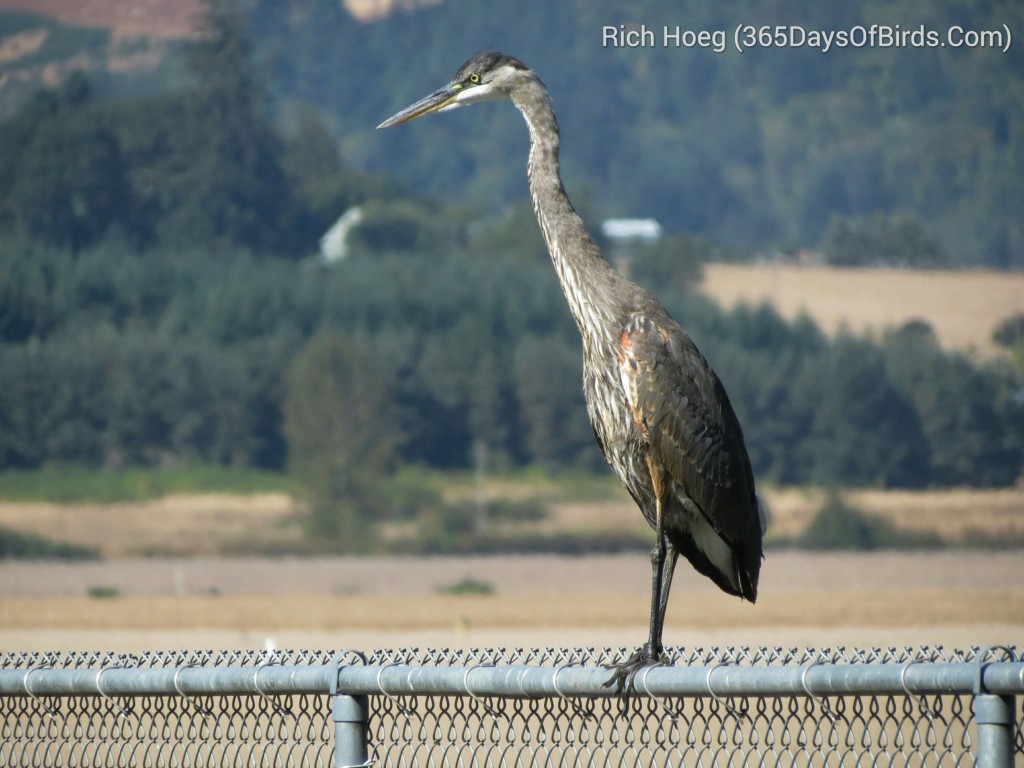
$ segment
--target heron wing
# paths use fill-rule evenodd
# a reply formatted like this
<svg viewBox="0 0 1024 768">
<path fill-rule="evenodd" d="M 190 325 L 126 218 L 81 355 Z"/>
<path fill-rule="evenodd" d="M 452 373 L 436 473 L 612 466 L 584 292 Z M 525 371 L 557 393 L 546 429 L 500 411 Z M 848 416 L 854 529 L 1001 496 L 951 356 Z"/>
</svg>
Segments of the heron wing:
<svg viewBox="0 0 1024 768">
<path fill-rule="evenodd" d="M 622 383 L 636 422 L 647 440 L 652 457 L 680 491 L 693 502 L 713 529 L 733 548 L 749 549 L 749 542 L 756 538 L 758 563 L 760 558 L 760 525 L 752 472 L 739 423 L 721 382 L 690 338 L 667 314 L 638 312 L 632 315 L 621 334 L 619 360 Z"/>
</svg>

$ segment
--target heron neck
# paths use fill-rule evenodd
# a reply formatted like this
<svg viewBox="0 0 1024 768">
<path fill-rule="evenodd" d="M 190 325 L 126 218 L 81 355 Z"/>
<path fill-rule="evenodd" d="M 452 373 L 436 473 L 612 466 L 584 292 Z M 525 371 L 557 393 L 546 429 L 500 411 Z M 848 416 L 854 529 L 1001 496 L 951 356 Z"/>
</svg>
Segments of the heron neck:
<svg viewBox="0 0 1024 768">
<path fill-rule="evenodd" d="M 626 282 L 608 264 L 574 208 L 566 193 L 560 176 L 559 153 L 560 142 L 558 125 L 550 98 L 539 81 L 513 94 L 512 99 L 528 125 L 531 142 L 528 164 L 528 180 L 536 216 L 572 314 L 585 340 L 590 336 L 612 327 L 615 319 L 609 311 L 614 305 L 611 294 L 617 284 Z"/>
</svg>

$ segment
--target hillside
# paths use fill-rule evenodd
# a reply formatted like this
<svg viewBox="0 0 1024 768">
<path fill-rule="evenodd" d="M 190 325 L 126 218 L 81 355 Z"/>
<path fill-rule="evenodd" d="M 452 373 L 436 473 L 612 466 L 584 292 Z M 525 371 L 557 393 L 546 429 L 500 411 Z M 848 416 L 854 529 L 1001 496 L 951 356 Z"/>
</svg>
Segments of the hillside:
<svg viewBox="0 0 1024 768">
<path fill-rule="evenodd" d="M 490 7 L 466 0 L 400 2 L 396 13 L 388 0 L 245 0 L 256 59 L 263 68 L 281 121 L 310 106 L 325 116 L 349 168 L 399 175 L 413 188 L 447 201 L 468 201 L 493 210 L 524 198 L 522 159 L 527 133 L 511 110 L 490 109 L 453 115 L 408 132 L 376 132 L 380 119 L 443 82 L 466 56 L 485 46 L 516 54 L 542 75 L 557 106 L 562 130 L 567 188 L 590 196 L 599 215 L 656 217 L 669 232 L 695 233 L 748 250 L 829 246 L 840 232 L 855 240 L 885 232 L 905 235 L 866 258 L 904 264 L 924 254 L 932 265 L 1024 266 L 1021 155 L 1023 125 L 1020 46 L 852 47 L 826 52 L 795 44 L 749 51 L 679 48 L 617 49 L 602 43 L 601 27 L 613 23 L 678 24 L 705 31 L 801 24 L 807 29 L 846 30 L 871 23 L 944 29 L 999 30 L 1022 26 L 1021 7 L 1006 0 L 983 6 L 948 9 L 903 2 L 881 6 L 868 0 L 804 9 L 799 20 L 781 6 L 752 10 L 738 2 L 688 7 L 683 20 L 672 3 L 535 4 L 520 8 Z M 73 69 L 86 69 L 102 79 L 106 93 L 143 93 L 179 84 L 166 50 L 192 29 L 201 0 L 165 4 L 151 0 L 0 0 L 0 8 L 48 14 L 62 23 L 63 44 L 22 54 L 38 37 L 11 42 L 8 36 L 28 31 L 0 29 L 0 51 L 19 60 L 0 64 L 0 116 L 9 115 L 35 85 L 53 84 Z M 84 30 L 110 39 L 70 40 Z"/>
<path fill-rule="evenodd" d="M 997 355 L 1001 350 L 992 341 L 993 330 L 1001 321 L 1024 310 L 1024 274 L 985 271 L 854 269 L 778 264 L 753 265 L 707 264 L 701 289 L 727 310 L 743 302 L 755 304 L 768 301 L 784 317 L 791 320 L 803 312 L 811 316 L 824 331 L 832 335 L 843 326 L 856 333 L 879 333 L 912 320 L 924 320 L 932 327 L 945 350 L 974 351 L 985 358 Z"/>
<path fill-rule="evenodd" d="M 192 32 L 195 18 L 202 10 L 202 0 L 175 0 L 169 3 L 158 0 L 0 0 L 0 10 L 14 10 L 44 15 L 66 24 L 88 27 L 97 27 L 109 29 L 118 37 L 140 37 L 173 38 L 186 36 Z"/>
<path fill-rule="evenodd" d="M 203 10 L 203 0 L 175 0 L 168 2 L 161 0 L 0 0 L 0 10 L 14 10 L 44 15 L 66 24 L 109 29 L 118 37 L 182 38 L 192 34 L 196 20 Z M 395 4 L 406 9 L 435 3 L 412 0 L 396 3 L 389 0 L 339 0 L 340 4 L 356 18 L 376 18 L 386 15 Z"/>
</svg>

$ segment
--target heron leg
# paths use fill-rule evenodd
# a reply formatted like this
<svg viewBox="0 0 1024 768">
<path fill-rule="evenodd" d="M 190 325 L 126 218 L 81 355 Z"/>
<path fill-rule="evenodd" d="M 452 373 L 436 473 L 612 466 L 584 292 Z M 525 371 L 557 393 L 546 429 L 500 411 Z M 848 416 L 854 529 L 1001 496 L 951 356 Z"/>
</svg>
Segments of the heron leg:
<svg viewBox="0 0 1024 768">
<path fill-rule="evenodd" d="M 613 665 L 614 672 L 604 687 L 615 687 L 616 693 L 628 695 L 632 692 L 634 680 L 638 672 L 645 667 L 664 663 L 662 635 L 670 585 L 678 553 L 668 542 L 663 532 L 659 531 L 657 545 L 651 550 L 652 578 L 652 591 L 649 640 L 644 645 L 636 650 L 626 662 Z"/>
<path fill-rule="evenodd" d="M 662 658 L 662 638 L 666 607 L 673 573 L 677 557 L 676 550 L 669 542 L 665 528 L 665 518 L 666 494 L 668 490 L 663 469 L 656 460 L 649 450 L 645 459 L 655 497 L 656 509 L 656 543 L 651 553 L 652 577 L 652 590 L 649 641 L 642 651 L 649 663 L 659 663 Z"/>
<path fill-rule="evenodd" d="M 614 672 L 611 678 L 605 683 L 605 687 L 615 686 L 616 693 L 628 695 L 632 690 L 634 678 L 641 668 L 664 663 L 662 636 L 668 599 L 672 578 L 678 555 L 677 550 L 670 544 L 661 524 L 661 517 L 659 513 L 659 523 L 657 535 L 657 542 L 650 555 L 652 568 L 652 588 L 649 633 L 648 643 L 635 651 L 626 663 L 614 665 Z"/>
<path fill-rule="evenodd" d="M 672 575 L 676 569 L 676 562 L 679 558 L 679 553 L 668 541 L 664 534 L 659 537 L 658 545 L 655 549 L 658 558 L 655 563 L 654 552 L 651 553 L 651 564 L 653 585 L 652 590 L 650 612 L 650 638 L 647 643 L 650 656 L 659 660 L 663 658 L 665 647 L 662 643 L 662 635 L 665 630 L 665 613 L 669 606 L 669 592 L 672 588 Z"/>
<path fill-rule="evenodd" d="M 660 661 L 663 649 L 662 639 L 665 615 L 672 576 L 677 556 L 674 548 L 670 546 L 663 532 L 659 531 L 657 544 L 651 552 L 652 576 L 652 592 L 648 642 L 643 651 L 645 656 L 654 661 Z"/>
</svg>

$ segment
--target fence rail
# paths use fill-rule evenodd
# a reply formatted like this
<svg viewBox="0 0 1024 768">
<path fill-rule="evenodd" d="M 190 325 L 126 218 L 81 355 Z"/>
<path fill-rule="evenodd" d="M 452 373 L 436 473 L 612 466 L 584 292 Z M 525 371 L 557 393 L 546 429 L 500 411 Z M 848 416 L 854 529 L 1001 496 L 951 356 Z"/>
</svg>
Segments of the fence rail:
<svg viewBox="0 0 1024 768">
<path fill-rule="evenodd" d="M 1024 666 L 1013 647 L 947 651 L 940 648 L 851 650 L 719 649 L 673 650 L 673 665 L 648 668 L 635 677 L 634 695 L 625 699 L 608 687 L 608 665 L 626 659 L 627 649 L 486 649 L 451 651 L 309 652 L 114 655 L 110 654 L 0 654 L 0 766 L 89 765 L 335 765 L 507 765 L 840 765 L 1009 766 L 1024 759 L 1024 718 L 1014 697 L 1024 692 Z"/>
</svg>

